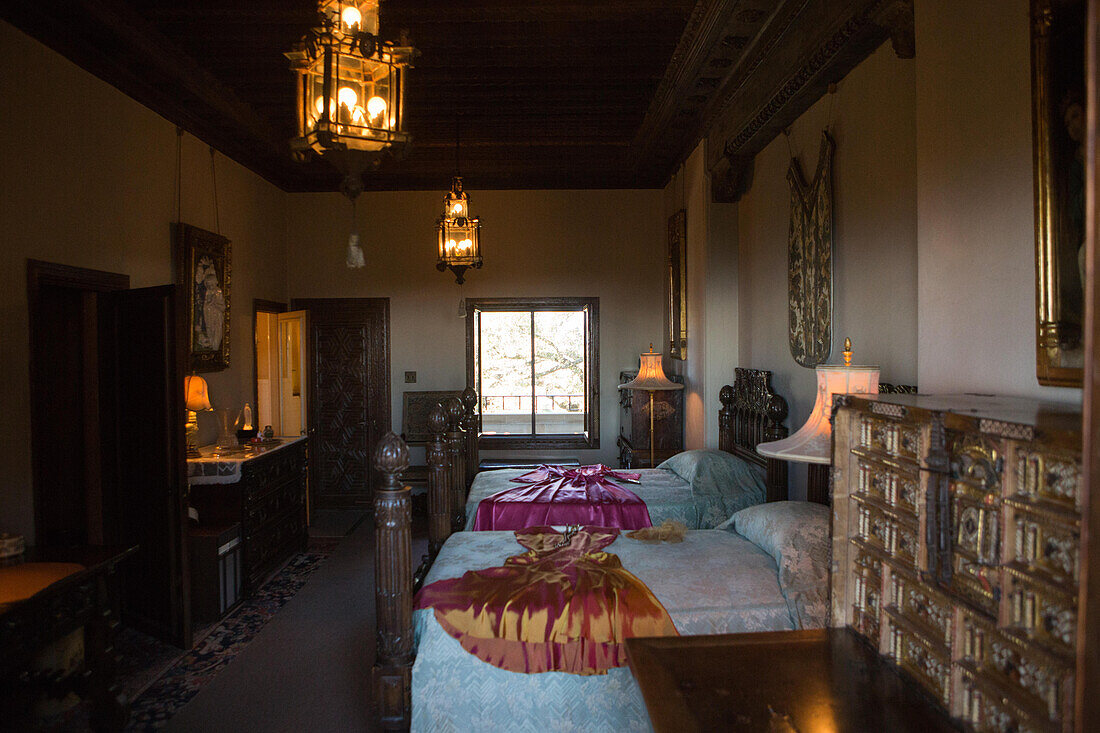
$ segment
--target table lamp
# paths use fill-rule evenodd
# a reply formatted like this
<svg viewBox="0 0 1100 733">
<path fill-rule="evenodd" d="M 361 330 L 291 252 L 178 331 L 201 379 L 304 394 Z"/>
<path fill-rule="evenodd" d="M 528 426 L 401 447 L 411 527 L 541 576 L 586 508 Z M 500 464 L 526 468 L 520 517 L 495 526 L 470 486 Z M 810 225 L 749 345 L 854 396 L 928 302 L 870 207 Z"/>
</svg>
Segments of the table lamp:
<svg viewBox="0 0 1100 733">
<path fill-rule="evenodd" d="M 197 458 L 201 456 L 196 446 L 198 430 L 197 411 L 208 411 L 213 410 L 208 395 L 208 386 L 205 379 L 196 375 L 186 376 L 184 381 L 185 393 L 185 405 L 188 414 L 185 426 L 186 444 L 186 457 L 191 458 Z"/>
<path fill-rule="evenodd" d="M 654 425 L 655 421 L 654 398 L 654 392 L 658 391 L 681 390 L 685 386 L 671 381 L 665 375 L 662 365 L 662 353 L 654 353 L 652 342 L 649 352 L 640 354 L 640 367 L 637 377 L 630 382 L 618 386 L 617 388 L 649 392 L 650 442 L 650 468 L 655 468 L 655 438 Z"/>
<path fill-rule="evenodd" d="M 756 448 L 757 452 L 769 458 L 827 466 L 831 463 L 831 420 L 833 396 L 837 394 L 877 394 L 880 371 L 878 366 L 851 366 L 851 340 L 845 338 L 844 353 L 845 364 L 836 366 L 820 365 L 816 367 L 817 387 L 817 397 L 810 415 L 804 425 L 796 432 L 785 439 L 758 444 Z M 812 465 L 807 497 L 810 501 L 827 499 L 828 485 L 827 469 L 813 470 Z"/>
</svg>

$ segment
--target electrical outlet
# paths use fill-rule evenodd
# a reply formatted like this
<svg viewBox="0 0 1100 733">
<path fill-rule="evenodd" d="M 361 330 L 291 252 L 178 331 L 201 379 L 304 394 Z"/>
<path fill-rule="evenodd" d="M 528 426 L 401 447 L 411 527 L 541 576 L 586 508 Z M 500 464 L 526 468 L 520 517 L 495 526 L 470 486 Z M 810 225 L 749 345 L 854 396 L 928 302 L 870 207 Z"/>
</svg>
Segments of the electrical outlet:
<svg viewBox="0 0 1100 733">
<path fill-rule="evenodd" d="M 407 384 L 413 384 L 417 382 L 417 375 L 416 371 L 405 371 L 404 376 L 404 382 Z"/>
</svg>

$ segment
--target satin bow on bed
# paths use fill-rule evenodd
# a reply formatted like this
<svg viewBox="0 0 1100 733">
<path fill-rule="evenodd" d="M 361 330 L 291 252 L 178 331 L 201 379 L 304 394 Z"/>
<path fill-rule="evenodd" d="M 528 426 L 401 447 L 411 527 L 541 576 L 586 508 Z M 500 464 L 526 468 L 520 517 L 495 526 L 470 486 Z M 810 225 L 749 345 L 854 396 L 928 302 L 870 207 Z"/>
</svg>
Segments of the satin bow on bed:
<svg viewBox="0 0 1100 733">
<path fill-rule="evenodd" d="M 652 526 L 645 502 L 633 492 L 617 484 L 613 480 L 638 483 L 640 474 L 612 470 L 606 466 L 599 464 L 579 467 L 545 465 L 511 480 L 522 485 L 500 491 L 479 502 L 473 530 L 523 529 L 530 526 L 581 524 L 636 529 Z"/>
</svg>

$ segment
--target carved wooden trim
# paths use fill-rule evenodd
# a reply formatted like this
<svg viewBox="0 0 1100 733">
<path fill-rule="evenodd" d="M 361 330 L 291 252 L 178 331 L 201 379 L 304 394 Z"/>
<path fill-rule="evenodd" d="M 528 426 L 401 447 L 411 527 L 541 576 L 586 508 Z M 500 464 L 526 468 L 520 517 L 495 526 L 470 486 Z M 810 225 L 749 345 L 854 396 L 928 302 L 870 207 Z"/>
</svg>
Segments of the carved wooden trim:
<svg viewBox="0 0 1100 733">
<path fill-rule="evenodd" d="M 465 509 L 466 489 L 464 455 L 465 436 L 460 428 L 464 410 L 461 400 L 455 396 L 446 400 L 443 405 L 447 420 L 447 431 L 446 444 L 449 470 L 448 483 L 450 494 L 449 508 L 451 513 L 451 521 L 452 531 L 461 531 L 465 524 Z"/>
<path fill-rule="evenodd" d="M 789 0 L 780 6 L 752 41 L 746 44 L 743 56 L 730 69 L 718 90 L 698 117 L 697 136 L 709 135 L 712 143 L 706 163 L 712 179 L 712 196 L 715 202 L 735 202 L 751 185 L 752 158 L 824 94 L 831 83 L 836 83 L 889 38 L 899 58 L 912 58 L 915 53 L 912 0 L 860 0 L 841 8 L 824 0 Z M 793 67 L 781 65 L 790 58 L 799 59 Z"/>
<path fill-rule="evenodd" d="M 411 513 L 410 488 L 399 483 L 399 476 L 409 465 L 408 449 L 404 442 L 391 431 L 380 441 L 374 453 L 374 466 L 384 478 L 374 496 L 375 530 L 375 585 L 377 630 L 376 661 L 373 670 L 373 680 L 381 727 L 387 730 L 407 730 L 411 720 L 411 669 L 414 657 L 412 620 L 413 584 L 411 541 Z"/>
<path fill-rule="evenodd" d="M 446 440 L 447 420 L 446 415 L 441 405 L 436 405 L 429 413 L 428 422 L 432 437 L 426 449 L 426 456 L 428 468 L 429 538 L 429 556 L 432 561 L 451 532 L 451 517 L 453 513 L 450 506 L 450 488 L 449 483 L 450 473 Z"/>
<path fill-rule="evenodd" d="M 478 410 L 479 397 L 473 387 L 467 386 L 460 397 L 464 410 L 461 427 L 465 435 L 465 460 L 466 464 L 465 479 L 465 487 L 468 491 L 478 470 L 479 462 L 479 436 L 480 430 Z"/>
</svg>

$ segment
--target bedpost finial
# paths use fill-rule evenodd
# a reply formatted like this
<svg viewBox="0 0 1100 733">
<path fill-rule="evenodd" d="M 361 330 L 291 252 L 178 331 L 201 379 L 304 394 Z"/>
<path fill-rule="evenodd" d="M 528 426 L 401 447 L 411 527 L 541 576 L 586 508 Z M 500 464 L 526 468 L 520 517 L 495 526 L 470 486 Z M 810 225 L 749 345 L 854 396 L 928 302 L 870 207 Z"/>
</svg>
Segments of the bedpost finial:
<svg viewBox="0 0 1100 733">
<path fill-rule="evenodd" d="M 719 399 L 724 408 L 728 408 L 732 405 L 734 398 L 734 388 L 730 385 L 725 385 L 720 389 Z"/>
<path fill-rule="evenodd" d="M 440 435 L 446 431 L 448 422 L 446 413 L 441 403 L 438 403 L 431 408 L 428 417 L 428 424 L 430 432 L 434 435 Z"/>
<path fill-rule="evenodd" d="M 375 468 L 383 474 L 383 489 L 394 490 L 400 487 L 398 476 L 409 466 L 409 455 L 406 443 L 391 430 L 378 443 L 373 456 Z"/>
<path fill-rule="evenodd" d="M 462 402 L 458 397 L 453 396 L 446 399 L 442 404 L 449 422 L 454 427 L 451 429 L 456 429 L 464 413 Z"/>
<path fill-rule="evenodd" d="M 461 401 L 467 413 L 471 413 L 476 410 L 478 401 L 478 396 L 476 392 L 472 387 L 468 386 L 463 390 L 461 397 Z"/>
</svg>

